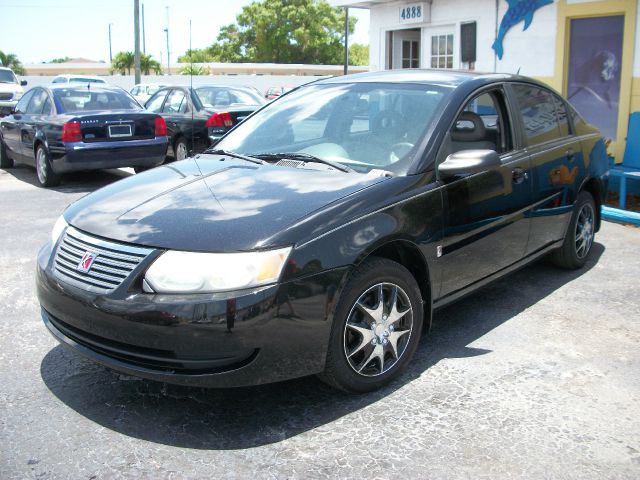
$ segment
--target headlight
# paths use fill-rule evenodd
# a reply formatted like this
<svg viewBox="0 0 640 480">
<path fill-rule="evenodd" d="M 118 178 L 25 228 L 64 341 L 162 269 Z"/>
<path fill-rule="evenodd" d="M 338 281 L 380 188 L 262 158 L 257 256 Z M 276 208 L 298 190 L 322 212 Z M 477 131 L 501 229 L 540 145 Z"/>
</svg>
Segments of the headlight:
<svg viewBox="0 0 640 480">
<path fill-rule="evenodd" d="M 291 247 L 276 250 L 241 253 L 206 253 L 175 251 L 168 251 L 162 254 L 151 266 L 145 274 L 145 280 L 154 291 L 160 293 L 201 293 L 227 291 L 253 287 L 275 283 L 280 275 L 291 250 Z"/>
<path fill-rule="evenodd" d="M 13 98 L 13 100 L 20 100 L 24 93 L 25 92 L 15 92 Z"/>
<path fill-rule="evenodd" d="M 61 215 L 57 220 L 55 224 L 51 233 L 51 240 L 52 246 L 54 246 L 65 229 L 68 225 L 63 216 Z"/>
</svg>

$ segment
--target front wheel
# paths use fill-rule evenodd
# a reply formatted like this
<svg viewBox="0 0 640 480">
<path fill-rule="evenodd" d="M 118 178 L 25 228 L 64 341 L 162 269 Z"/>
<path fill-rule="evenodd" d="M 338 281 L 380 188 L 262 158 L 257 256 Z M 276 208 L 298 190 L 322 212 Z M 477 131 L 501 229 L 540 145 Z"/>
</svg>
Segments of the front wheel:
<svg viewBox="0 0 640 480">
<path fill-rule="evenodd" d="M 568 269 L 576 269 L 580 268 L 585 264 L 592 247 L 595 234 L 596 216 L 596 209 L 595 202 L 591 194 L 586 191 L 581 191 L 578 195 L 572 216 L 562 247 L 552 253 L 551 259 L 557 266 Z"/>
<path fill-rule="evenodd" d="M 42 145 L 39 145 L 36 152 L 36 170 L 38 181 L 42 187 L 52 187 L 60 184 L 60 176 L 55 173 L 52 168 L 48 152 L 46 150 Z"/>
<path fill-rule="evenodd" d="M 423 306 L 420 290 L 414 278 L 406 268 L 395 262 L 380 258 L 373 258 L 364 263 L 354 271 L 343 292 L 335 312 L 334 323 L 329 342 L 325 370 L 319 377 L 328 384 L 343 390 L 360 393 L 375 390 L 396 378 L 407 365 L 417 348 L 423 321 Z"/>
</svg>

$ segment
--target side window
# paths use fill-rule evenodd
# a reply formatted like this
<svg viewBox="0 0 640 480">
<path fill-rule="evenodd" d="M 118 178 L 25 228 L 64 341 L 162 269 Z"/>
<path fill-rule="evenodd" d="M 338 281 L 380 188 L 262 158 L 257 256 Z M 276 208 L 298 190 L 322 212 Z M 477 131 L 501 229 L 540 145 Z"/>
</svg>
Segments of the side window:
<svg viewBox="0 0 640 480">
<path fill-rule="evenodd" d="M 563 137 L 569 136 L 571 133 L 569 126 L 567 110 L 563 101 L 556 95 L 552 94 L 552 95 L 556 108 L 560 132 L 560 135 Z"/>
<path fill-rule="evenodd" d="M 134 96 L 139 94 L 140 90 L 140 87 L 135 87 L 131 90 L 130 94 Z"/>
<path fill-rule="evenodd" d="M 168 97 L 163 108 L 163 113 L 182 113 L 186 112 L 186 104 L 187 104 L 184 92 L 181 90 L 174 90 Z"/>
<path fill-rule="evenodd" d="M 44 104 L 42 112 L 43 115 L 51 115 L 53 112 L 53 108 L 51 100 L 47 97 Z"/>
<path fill-rule="evenodd" d="M 510 151 L 513 147 L 511 135 L 511 130 L 503 94 L 501 90 L 493 90 L 477 96 L 467 103 L 458 117 L 451 130 L 451 153 L 466 150 L 493 150 L 500 154 Z"/>
<path fill-rule="evenodd" d="M 575 110 L 571 104 L 568 104 L 568 113 L 571 118 L 573 124 L 574 132 L 578 135 L 582 135 L 580 134 L 586 133 L 585 128 L 587 125 L 587 123 L 581 115 Z"/>
<path fill-rule="evenodd" d="M 533 146 L 554 140 L 560 137 L 560 129 L 556 113 L 556 109 L 552 95 L 548 92 L 538 87 L 531 85 L 517 84 L 512 85 L 517 101 L 520 113 L 522 117 L 526 137 L 528 146 Z"/>
<path fill-rule="evenodd" d="M 158 113 L 161 111 L 163 102 L 167 94 L 167 90 L 159 92 L 147 102 L 146 106 L 146 110 L 154 113 Z"/>
<path fill-rule="evenodd" d="M 17 113 L 25 113 L 28 105 L 36 90 L 35 89 L 27 92 L 16 105 L 15 109 Z"/>
<path fill-rule="evenodd" d="M 42 114 L 43 105 L 47 98 L 46 92 L 42 89 L 38 89 L 34 94 L 29 104 L 25 113 L 30 114 Z"/>
</svg>

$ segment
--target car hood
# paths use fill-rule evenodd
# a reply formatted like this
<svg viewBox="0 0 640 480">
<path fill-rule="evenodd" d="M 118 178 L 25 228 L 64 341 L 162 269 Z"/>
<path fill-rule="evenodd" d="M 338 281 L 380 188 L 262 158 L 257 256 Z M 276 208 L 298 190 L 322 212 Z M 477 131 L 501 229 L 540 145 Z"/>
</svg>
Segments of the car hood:
<svg viewBox="0 0 640 480">
<path fill-rule="evenodd" d="M 199 155 L 194 158 L 166 165 L 112 184 L 86 196 L 68 208 L 64 215 L 68 223 L 85 232 L 114 240 L 153 247 L 195 251 L 210 251 L 214 252 L 245 251 L 276 246 L 278 234 L 306 216 L 335 201 L 382 181 L 382 177 L 334 171 L 320 171 L 260 165 L 216 155 Z"/>
<path fill-rule="evenodd" d="M 0 93 L 5 93 L 9 92 L 12 93 L 23 92 L 23 88 L 18 84 L 14 83 L 0 83 Z"/>
</svg>

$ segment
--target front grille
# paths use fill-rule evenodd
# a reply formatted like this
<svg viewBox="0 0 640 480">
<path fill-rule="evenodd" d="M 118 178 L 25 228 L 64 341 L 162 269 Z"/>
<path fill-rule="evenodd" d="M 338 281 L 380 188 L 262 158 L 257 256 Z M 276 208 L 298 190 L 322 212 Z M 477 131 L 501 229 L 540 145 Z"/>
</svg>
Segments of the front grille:
<svg viewBox="0 0 640 480">
<path fill-rule="evenodd" d="M 153 250 L 102 240 L 82 233 L 72 227 L 67 227 L 63 237 L 58 246 L 55 257 L 55 272 L 60 279 L 82 289 L 98 293 L 108 293 L 119 287 L 122 283 L 140 263 Z M 86 273 L 78 268 L 86 253 L 95 255 L 93 262 Z"/>
<path fill-rule="evenodd" d="M 5 101 L 10 100 L 13 98 L 14 94 L 9 92 L 7 93 L 0 93 L 0 101 Z"/>
</svg>

